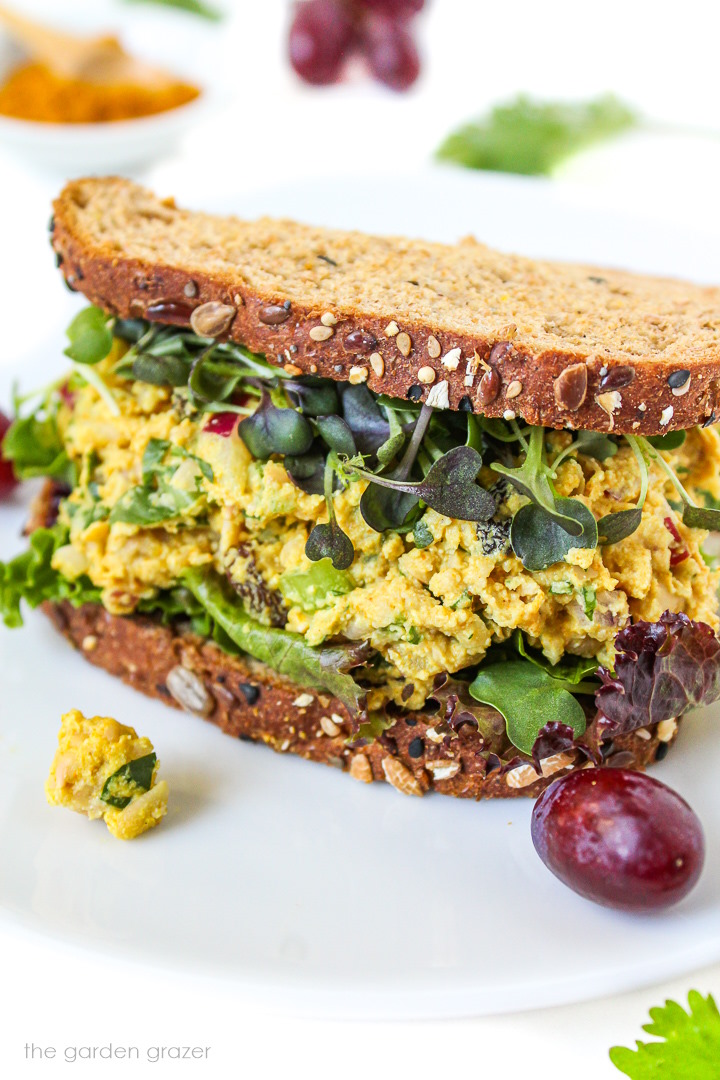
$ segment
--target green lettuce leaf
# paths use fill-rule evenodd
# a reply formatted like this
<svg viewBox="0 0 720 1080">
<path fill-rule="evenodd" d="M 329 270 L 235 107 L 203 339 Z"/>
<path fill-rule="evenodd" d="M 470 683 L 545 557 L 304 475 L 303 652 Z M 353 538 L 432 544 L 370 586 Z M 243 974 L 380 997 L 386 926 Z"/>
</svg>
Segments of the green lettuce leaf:
<svg viewBox="0 0 720 1080">
<path fill-rule="evenodd" d="M 609 1051 L 610 1059 L 619 1071 L 635 1080 L 716 1080 L 720 1075 L 720 1013 L 711 994 L 704 997 L 694 989 L 688 994 L 688 1011 L 670 999 L 663 1006 L 650 1010 L 651 1023 L 644 1025 L 642 1029 L 660 1041 L 649 1042 L 637 1041 L 635 1050 L 615 1046 Z"/>
<path fill-rule="evenodd" d="M 2 443 L 2 455 L 12 462 L 15 475 L 22 480 L 38 477 L 50 477 L 72 486 L 76 480 L 75 466 L 70 462 L 62 442 L 54 415 L 50 414 L 43 416 L 37 413 L 22 419 L 18 418 L 11 425 Z"/>
<path fill-rule="evenodd" d="M 68 542 L 68 532 L 66 527 L 56 524 L 49 528 L 39 528 L 32 533 L 28 549 L 7 563 L 0 563 L 0 614 L 6 626 L 13 628 L 23 625 L 21 606 L 23 601 L 32 609 L 47 601 L 68 600 L 76 606 L 93 602 L 100 602 L 100 591 L 84 576 L 73 582 L 69 581 L 52 568 L 51 561 L 56 550 Z"/>
<path fill-rule="evenodd" d="M 187 570 L 183 575 L 183 582 L 212 618 L 242 651 L 267 664 L 270 668 L 302 686 L 326 691 L 336 696 L 356 712 L 364 707 L 365 692 L 348 671 L 364 663 L 368 657 L 368 647 L 364 644 L 355 644 L 319 647 L 309 646 L 301 635 L 282 629 L 265 626 L 249 616 L 243 609 L 237 596 L 232 595 L 222 578 L 210 567 Z"/>
</svg>

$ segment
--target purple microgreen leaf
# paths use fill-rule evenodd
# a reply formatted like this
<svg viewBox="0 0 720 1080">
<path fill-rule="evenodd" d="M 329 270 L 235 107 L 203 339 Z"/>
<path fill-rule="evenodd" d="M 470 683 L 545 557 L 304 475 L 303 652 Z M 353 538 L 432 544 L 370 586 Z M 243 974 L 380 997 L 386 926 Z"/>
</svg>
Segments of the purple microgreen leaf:
<svg viewBox="0 0 720 1080">
<path fill-rule="evenodd" d="M 354 437 L 346 421 L 336 415 L 324 415 L 316 417 L 313 423 L 318 433 L 329 448 L 337 453 L 352 457 L 357 453 L 357 449 Z"/>
<path fill-rule="evenodd" d="M 313 432 L 309 421 L 294 409 L 278 408 L 272 404 L 269 394 L 264 390 L 259 405 L 253 414 L 240 422 L 237 429 L 238 433 L 254 457 L 260 460 L 266 460 L 274 453 L 296 456 L 306 453 L 313 444 Z"/>
<path fill-rule="evenodd" d="M 344 570 L 350 567 L 354 559 L 354 548 L 351 541 L 333 518 L 329 523 L 314 525 L 306 543 L 305 550 L 306 557 L 315 563 L 329 557 L 335 570 Z"/>
<path fill-rule="evenodd" d="M 324 492 L 329 522 L 314 526 L 306 542 L 305 551 L 306 557 L 313 562 L 317 562 L 324 558 L 329 558 L 335 570 L 344 570 L 350 567 L 354 559 L 354 548 L 351 541 L 338 524 L 336 520 L 332 495 L 337 457 L 332 450 L 325 463 L 324 476 Z"/>
<path fill-rule="evenodd" d="M 642 507 L 636 507 L 631 509 L 612 513 L 604 516 L 597 522 L 598 536 L 599 545 L 609 545 L 617 543 L 634 533 L 641 524 L 642 516 Z"/>
<path fill-rule="evenodd" d="M 392 474 L 385 476 L 375 474 L 359 466 L 352 466 L 356 474 L 374 484 L 396 493 L 401 492 L 422 500 L 433 509 L 447 517 L 468 521 L 485 521 L 493 516 L 496 508 L 493 496 L 475 482 L 482 463 L 480 455 L 472 447 L 460 446 L 447 452 L 433 464 L 424 480 L 414 482 L 394 478 Z"/>
<path fill-rule="evenodd" d="M 529 503 L 520 508 L 513 517 L 510 535 L 513 550 L 526 568 L 532 571 L 539 571 L 563 560 L 571 548 L 595 548 L 598 542 L 598 526 L 592 513 L 580 500 L 567 498 L 556 498 L 555 505 L 564 522 L 568 518 L 574 519 L 579 525 L 579 535 L 572 535 L 557 518 L 536 503 Z"/>
<path fill-rule="evenodd" d="M 318 443 L 305 454 L 297 456 L 287 455 L 283 463 L 292 482 L 301 490 L 308 494 L 322 495 L 324 491 L 325 453 Z"/>
<path fill-rule="evenodd" d="M 294 405 L 300 408 L 303 414 L 314 417 L 337 414 L 339 406 L 337 389 L 337 385 L 331 380 L 312 376 L 307 376 L 301 379 L 286 380 L 283 384 L 283 388 Z"/>
<path fill-rule="evenodd" d="M 387 440 L 390 434 L 390 426 L 369 389 L 363 384 L 354 385 L 347 383 L 342 383 L 337 386 L 341 399 L 343 418 L 353 434 L 358 452 L 365 456 L 373 457 L 377 451 Z"/>
</svg>

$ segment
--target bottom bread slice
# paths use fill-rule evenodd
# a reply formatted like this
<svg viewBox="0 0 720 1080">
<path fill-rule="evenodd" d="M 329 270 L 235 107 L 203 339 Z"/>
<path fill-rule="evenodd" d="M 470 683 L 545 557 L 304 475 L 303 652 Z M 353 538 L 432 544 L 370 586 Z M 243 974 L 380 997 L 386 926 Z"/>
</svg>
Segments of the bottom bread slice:
<svg viewBox="0 0 720 1080">
<path fill-rule="evenodd" d="M 208 719 L 231 736 L 261 742 L 279 752 L 286 752 L 342 769 L 361 781 L 384 780 L 403 793 L 418 796 L 432 789 L 447 795 L 474 799 L 523 795 L 536 796 L 554 779 L 586 763 L 580 754 L 556 755 L 545 762 L 542 777 L 528 763 L 503 774 L 498 770 L 485 775 L 477 731 L 465 724 L 448 748 L 433 730 L 438 718 L 421 712 L 403 714 L 388 732 L 389 738 L 361 746 L 347 745 L 353 729 L 348 709 L 336 698 L 297 686 L 254 659 L 229 655 L 215 644 L 190 633 L 164 625 L 146 616 L 114 616 L 95 603 L 75 608 L 69 602 L 43 604 L 44 610 L 58 629 L 91 662 L 145 694 Z M 620 737 L 606 747 L 609 763 L 640 769 L 664 755 L 677 733 L 677 724 L 673 722 Z"/>
</svg>

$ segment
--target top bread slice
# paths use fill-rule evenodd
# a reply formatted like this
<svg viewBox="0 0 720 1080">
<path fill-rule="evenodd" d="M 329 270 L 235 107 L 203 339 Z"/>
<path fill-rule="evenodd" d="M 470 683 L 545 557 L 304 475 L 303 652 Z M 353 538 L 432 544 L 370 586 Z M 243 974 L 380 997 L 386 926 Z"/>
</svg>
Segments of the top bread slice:
<svg viewBox="0 0 720 1080">
<path fill-rule="evenodd" d="M 188 326 L 193 309 L 213 301 L 228 306 L 232 320 L 225 335 L 292 371 L 366 383 L 372 390 L 433 405 L 525 420 L 547 426 L 651 434 L 713 422 L 720 413 L 720 289 L 596 267 L 534 260 L 493 251 L 471 239 L 451 245 L 325 229 L 266 218 L 251 222 L 182 210 L 132 182 L 118 178 L 90 178 L 69 183 L 55 202 L 51 241 L 68 284 L 111 313 Z"/>
</svg>

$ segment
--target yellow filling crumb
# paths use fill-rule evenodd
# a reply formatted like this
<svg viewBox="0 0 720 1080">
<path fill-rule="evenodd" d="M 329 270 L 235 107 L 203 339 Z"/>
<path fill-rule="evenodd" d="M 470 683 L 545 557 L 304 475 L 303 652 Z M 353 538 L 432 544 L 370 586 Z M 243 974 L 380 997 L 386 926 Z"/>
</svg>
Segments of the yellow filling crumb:
<svg viewBox="0 0 720 1080">
<path fill-rule="evenodd" d="M 167 812 L 168 786 L 165 781 L 156 782 L 159 765 L 150 739 L 138 736 L 135 730 L 108 717 L 87 718 L 77 709 L 63 715 L 58 738 L 58 746 L 45 787 L 48 802 L 84 814 L 90 819 L 103 818 L 110 832 L 119 839 L 133 839 L 156 825 Z"/>
</svg>

